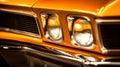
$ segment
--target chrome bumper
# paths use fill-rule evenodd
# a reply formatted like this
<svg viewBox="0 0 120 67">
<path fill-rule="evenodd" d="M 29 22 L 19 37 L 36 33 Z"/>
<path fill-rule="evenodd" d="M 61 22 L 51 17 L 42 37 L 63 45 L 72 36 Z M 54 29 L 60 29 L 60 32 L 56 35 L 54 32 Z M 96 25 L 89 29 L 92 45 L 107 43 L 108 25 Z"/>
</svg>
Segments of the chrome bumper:
<svg viewBox="0 0 120 67">
<path fill-rule="evenodd" d="M 98 61 L 95 61 L 94 60 L 92 61 L 89 58 L 85 58 L 84 55 L 80 55 L 79 58 L 78 57 L 72 57 L 72 56 L 68 55 L 61 52 L 61 53 L 53 52 L 53 51 L 49 50 L 48 49 L 42 46 L 32 45 L 32 44 L 28 44 L 28 45 L 26 45 L 24 44 L 25 46 L 20 46 L 19 44 L 17 47 L 16 45 L 5 45 L 5 46 L 1 44 L 0 44 L 0 53 L 8 64 L 10 64 L 11 67 L 15 67 L 14 65 L 17 65 L 16 67 L 21 67 L 20 65 L 17 65 L 17 64 L 20 64 L 21 62 L 24 62 L 25 66 L 22 66 L 22 67 L 26 67 L 27 65 L 28 67 L 35 67 L 36 65 L 41 67 L 49 66 L 50 65 L 50 67 L 56 67 L 57 66 L 57 67 L 61 67 L 62 66 L 62 67 L 66 67 L 66 66 L 69 67 L 69 66 L 72 66 L 72 67 L 106 67 L 106 66 L 114 66 L 115 67 L 115 66 L 120 66 L 120 62 L 119 61 L 114 61 L 113 63 L 112 61 L 99 61 L 99 62 Z M 26 62 L 23 61 L 28 60 Z M 18 44 L 18 43 L 15 43 L 15 44 Z M 96 59 L 95 57 L 94 59 Z M 21 61 L 19 62 L 19 60 Z M 16 64 L 14 64 L 16 62 Z M 41 66 L 41 64 L 43 65 Z M 18 59 L 20 59 L 18 60 Z M 21 43 L 20 44 L 21 44 Z M 18 62 L 17 61 L 18 61 Z M 23 64 L 23 63 L 22 63 Z M 28 66 L 29 65 L 29 66 Z"/>
<path fill-rule="evenodd" d="M 100 67 L 104 66 L 102 67 L 107 66 L 120 66 L 120 62 L 111 62 L 105 61 L 107 62 L 103 61 L 99 62 L 85 61 L 88 60 L 82 57 L 80 58 L 82 59 L 75 58 L 70 56 L 60 55 L 59 55 L 48 53 L 43 52 L 36 50 L 26 47 L 23 48 L 25 49 L 29 52 L 32 52 L 37 54 L 38 55 L 45 56 L 43 57 L 48 57 L 52 59 L 60 61 L 65 63 L 70 64 L 74 66 L 85 67 Z"/>
</svg>

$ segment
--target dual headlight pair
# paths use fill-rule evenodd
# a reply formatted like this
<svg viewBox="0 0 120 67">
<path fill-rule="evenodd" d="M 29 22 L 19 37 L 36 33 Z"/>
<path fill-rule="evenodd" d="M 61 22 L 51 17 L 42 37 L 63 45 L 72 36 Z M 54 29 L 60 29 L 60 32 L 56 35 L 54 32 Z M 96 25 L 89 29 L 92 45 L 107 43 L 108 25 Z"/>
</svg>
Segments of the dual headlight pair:
<svg viewBox="0 0 120 67">
<path fill-rule="evenodd" d="M 68 28 L 70 32 L 71 38 L 72 43 L 78 46 L 83 47 L 91 47 L 93 44 L 93 39 L 92 28 L 88 18 L 76 16 L 68 16 L 67 19 L 68 24 Z M 61 42 L 63 39 L 61 25 L 59 18 L 60 17 L 56 14 L 52 14 L 42 13 L 41 16 L 41 18 L 44 30 L 45 35 L 47 39 L 54 41 Z"/>
</svg>

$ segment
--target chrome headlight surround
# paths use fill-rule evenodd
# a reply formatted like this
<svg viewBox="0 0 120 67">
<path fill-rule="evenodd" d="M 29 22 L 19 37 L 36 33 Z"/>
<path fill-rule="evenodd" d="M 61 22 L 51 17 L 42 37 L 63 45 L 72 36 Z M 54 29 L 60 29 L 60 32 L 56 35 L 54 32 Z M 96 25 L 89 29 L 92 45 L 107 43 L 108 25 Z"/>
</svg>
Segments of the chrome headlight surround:
<svg viewBox="0 0 120 67">
<path fill-rule="evenodd" d="M 82 16 L 74 16 L 72 15 L 71 17 L 71 15 L 67 17 L 68 27 L 68 28 L 70 32 L 71 40 L 74 45 L 84 48 L 92 48 L 94 44 L 93 39 L 92 26 L 91 28 L 90 19 L 89 18 Z"/>
<path fill-rule="evenodd" d="M 62 30 L 59 18 L 60 17 L 56 14 L 52 14 L 48 13 L 50 14 L 46 13 L 41 13 L 41 19 L 44 30 L 45 37 L 50 40 L 60 42 L 63 40 L 62 34 Z"/>
</svg>

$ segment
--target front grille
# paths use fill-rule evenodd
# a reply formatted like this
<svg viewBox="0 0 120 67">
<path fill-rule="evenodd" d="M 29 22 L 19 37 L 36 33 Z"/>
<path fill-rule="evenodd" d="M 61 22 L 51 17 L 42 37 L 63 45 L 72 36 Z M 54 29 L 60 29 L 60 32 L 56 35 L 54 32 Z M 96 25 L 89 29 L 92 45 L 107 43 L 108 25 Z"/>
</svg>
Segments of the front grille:
<svg viewBox="0 0 120 67">
<path fill-rule="evenodd" d="M 98 27 L 101 41 L 103 45 L 106 49 L 111 49 L 109 50 L 113 49 L 116 50 L 120 49 L 120 22 L 113 22 L 115 23 L 111 22 L 102 22 L 98 24 Z"/>
<path fill-rule="evenodd" d="M 27 32 L 32 33 L 39 34 L 38 28 L 36 22 L 35 18 L 34 17 L 23 14 L 12 13 L 3 11 L 0 11 L 0 28 L 6 28 L 19 31 L 25 31 L 21 33 Z"/>
</svg>

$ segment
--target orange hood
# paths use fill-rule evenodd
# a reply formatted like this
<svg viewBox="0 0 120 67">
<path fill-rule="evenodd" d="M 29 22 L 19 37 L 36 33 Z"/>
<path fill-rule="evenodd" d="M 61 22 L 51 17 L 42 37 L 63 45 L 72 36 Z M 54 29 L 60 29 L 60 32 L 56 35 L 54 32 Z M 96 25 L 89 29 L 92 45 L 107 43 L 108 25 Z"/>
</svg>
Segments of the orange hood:
<svg viewBox="0 0 120 67">
<path fill-rule="evenodd" d="M 34 6 L 32 5 L 38 0 L 0 0 L 0 4 L 8 5 L 17 6 L 30 7 Z"/>
<path fill-rule="evenodd" d="M 58 10 L 73 11 L 89 13 L 95 15 L 100 16 L 107 15 L 106 12 L 107 8 L 106 7 L 110 4 L 115 2 L 117 0 L 38 0 L 34 6 L 32 7 L 37 8 L 51 9 Z"/>
<path fill-rule="evenodd" d="M 33 5 L 33 8 L 38 8 L 49 9 L 60 10 L 71 11 L 78 12 L 82 12 L 92 14 L 98 16 L 120 16 L 120 6 L 119 8 L 120 4 L 120 0 L 0 0 L 0 4 L 13 5 L 17 6 L 32 7 Z"/>
</svg>

